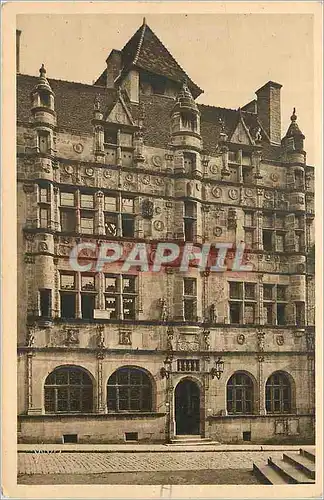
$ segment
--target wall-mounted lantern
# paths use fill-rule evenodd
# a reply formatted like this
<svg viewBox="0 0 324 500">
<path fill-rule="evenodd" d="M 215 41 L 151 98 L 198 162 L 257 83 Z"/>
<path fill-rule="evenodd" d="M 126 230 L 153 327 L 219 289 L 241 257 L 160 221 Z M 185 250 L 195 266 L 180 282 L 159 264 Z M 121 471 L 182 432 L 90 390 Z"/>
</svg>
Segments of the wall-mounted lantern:
<svg viewBox="0 0 324 500">
<path fill-rule="evenodd" d="M 211 368 L 210 373 L 213 379 L 216 377 L 219 380 L 221 376 L 221 375 L 224 371 L 224 361 L 222 361 L 220 357 L 219 357 L 215 363 L 215 366 Z"/>
</svg>

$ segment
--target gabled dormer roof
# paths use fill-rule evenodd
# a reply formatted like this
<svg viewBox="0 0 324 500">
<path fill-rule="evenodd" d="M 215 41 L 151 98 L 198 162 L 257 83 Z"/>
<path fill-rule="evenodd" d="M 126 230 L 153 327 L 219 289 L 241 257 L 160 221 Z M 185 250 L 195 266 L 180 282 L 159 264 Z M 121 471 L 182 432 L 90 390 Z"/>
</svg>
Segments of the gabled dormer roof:
<svg viewBox="0 0 324 500">
<path fill-rule="evenodd" d="M 157 75 L 163 76 L 178 83 L 186 81 L 194 98 L 197 98 L 203 91 L 193 82 L 167 49 L 147 24 L 145 18 L 142 25 L 126 44 L 121 51 L 122 61 L 122 69 L 120 77 L 133 67 L 135 67 Z M 94 84 L 97 85 L 105 85 L 106 77 L 106 69 Z"/>
</svg>

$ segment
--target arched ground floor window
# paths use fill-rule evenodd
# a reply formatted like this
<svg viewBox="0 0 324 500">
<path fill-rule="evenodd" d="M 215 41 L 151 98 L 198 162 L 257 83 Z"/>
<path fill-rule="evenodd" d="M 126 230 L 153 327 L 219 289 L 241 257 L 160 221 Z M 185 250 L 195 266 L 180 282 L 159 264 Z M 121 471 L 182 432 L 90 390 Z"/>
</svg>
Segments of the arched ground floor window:
<svg viewBox="0 0 324 500">
<path fill-rule="evenodd" d="M 281 372 L 274 372 L 268 379 L 266 383 L 266 411 L 269 413 L 287 413 L 291 412 L 292 404 L 292 394 L 290 381 L 288 377 L 285 373 Z"/>
<path fill-rule="evenodd" d="M 227 410 L 228 414 L 253 414 L 253 382 L 251 378 L 246 374 L 242 372 L 237 372 L 232 375 L 227 384 Z"/>
<path fill-rule="evenodd" d="M 62 413 L 91 412 L 93 409 L 93 385 L 90 377 L 82 368 L 69 366 L 64 366 L 56 369 L 47 376 L 44 387 L 45 401 L 45 413 Z"/>
<path fill-rule="evenodd" d="M 123 367 L 114 372 L 109 378 L 107 386 L 107 394 L 108 410 L 113 411 L 152 411 L 152 384 L 149 375 L 139 368 L 129 367 Z"/>
</svg>

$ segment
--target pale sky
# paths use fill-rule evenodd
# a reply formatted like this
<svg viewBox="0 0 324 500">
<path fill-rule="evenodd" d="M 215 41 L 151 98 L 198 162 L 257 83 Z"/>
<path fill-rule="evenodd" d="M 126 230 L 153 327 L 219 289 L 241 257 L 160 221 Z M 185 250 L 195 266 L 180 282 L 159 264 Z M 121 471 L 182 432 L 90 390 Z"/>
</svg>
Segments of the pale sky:
<svg viewBox="0 0 324 500">
<path fill-rule="evenodd" d="M 190 77 L 205 92 L 197 99 L 200 103 L 236 109 L 255 98 L 255 91 L 268 81 L 273 80 L 283 85 L 281 94 L 282 116 L 282 134 L 284 135 L 289 125 L 292 108 L 296 107 L 298 123 L 306 138 L 307 164 L 313 164 L 313 124 L 314 120 L 313 105 L 314 92 L 313 17 L 307 14 L 147 14 L 146 22 Z M 17 15 L 17 28 L 22 30 L 21 43 L 20 73 L 37 75 L 41 62 L 45 64 L 48 77 L 91 84 L 105 68 L 105 61 L 112 48 L 121 49 L 142 23 L 143 14 L 94 14 L 52 15 Z"/>
</svg>

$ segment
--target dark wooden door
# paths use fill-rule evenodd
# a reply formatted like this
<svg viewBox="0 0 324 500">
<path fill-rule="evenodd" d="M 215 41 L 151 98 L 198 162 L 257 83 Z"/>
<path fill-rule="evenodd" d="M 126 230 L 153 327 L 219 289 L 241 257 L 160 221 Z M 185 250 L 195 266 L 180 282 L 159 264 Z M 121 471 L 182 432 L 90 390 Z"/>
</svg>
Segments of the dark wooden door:
<svg viewBox="0 0 324 500">
<path fill-rule="evenodd" d="M 176 435 L 196 435 L 200 434 L 200 391 L 198 385 L 194 382 L 190 380 L 184 380 L 177 385 L 175 392 L 175 409 L 176 431 Z"/>
</svg>

